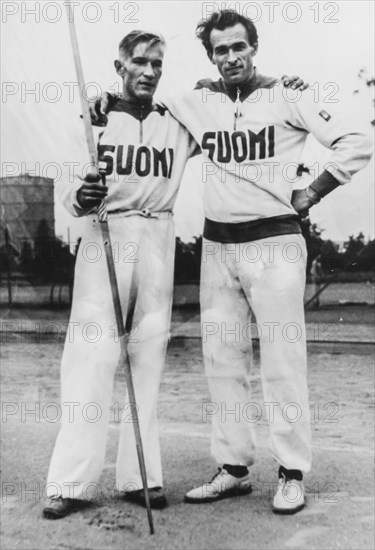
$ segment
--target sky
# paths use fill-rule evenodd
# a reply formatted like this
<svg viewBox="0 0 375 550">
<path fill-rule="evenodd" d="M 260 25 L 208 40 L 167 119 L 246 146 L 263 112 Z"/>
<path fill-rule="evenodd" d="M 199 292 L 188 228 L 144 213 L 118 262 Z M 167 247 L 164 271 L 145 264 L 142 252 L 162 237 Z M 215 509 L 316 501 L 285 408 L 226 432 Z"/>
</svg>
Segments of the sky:
<svg viewBox="0 0 375 550">
<path fill-rule="evenodd" d="M 85 77 L 87 95 L 92 96 L 106 89 L 118 90 L 122 87 L 113 65 L 119 41 L 130 31 L 139 28 L 161 32 L 167 41 L 164 73 L 158 89 L 158 98 L 191 88 L 199 78 L 217 78 L 216 68 L 211 64 L 194 32 L 198 20 L 221 8 L 234 8 L 253 19 L 258 28 L 259 48 L 255 64 L 262 73 L 274 76 L 298 74 L 313 87 L 307 93 L 317 93 L 328 107 L 333 102 L 335 108 L 346 109 L 371 131 L 373 89 L 366 86 L 365 79 L 374 75 L 374 5 L 372 1 L 318 1 L 213 2 L 187 1 L 154 2 L 75 1 L 73 7 Z M 1 1 L 1 77 L 2 81 L 1 126 L 1 160 L 2 176 L 13 175 L 23 172 L 59 179 L 67 162 L 83 162 L 87 157 L 80 103 L 69 36 L 65 2 Z M 362 231 L 367 238 L 374 238 L 374 160 L 354 178 L 350 184 L 335 191 L 311 211 L 311 220 L 324 230 L 323 237 L 341 241 Z M 202 232 L 203 216 L 202 202 L 203 186 L 200 173 L 200 161 L 198 157 L 188 162 L 175 208 L 176 231 L 186 242 Z M 69 216 L 60 205 L 56 205 L 56 233 L 66 240 L 75 240 L 80 234 L 82 222 Z M 322 163 L 330 154 L 310 138 L 301 161 L 307 164 Z M 361 69 L 365 69 L 362 78 L 357 77 Z"/>
</svg>

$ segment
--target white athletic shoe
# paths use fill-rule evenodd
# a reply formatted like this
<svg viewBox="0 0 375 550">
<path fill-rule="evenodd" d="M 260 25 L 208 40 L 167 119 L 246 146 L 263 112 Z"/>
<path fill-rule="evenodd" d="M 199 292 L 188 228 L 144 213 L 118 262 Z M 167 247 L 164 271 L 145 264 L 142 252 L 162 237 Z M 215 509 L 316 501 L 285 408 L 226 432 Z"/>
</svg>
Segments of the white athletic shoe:
<svg viewBox="0 0 375 550">
<path fill-rule="evenodd" d="M 225 468 L 219 468 L 219 470 L 212 479 L 211 481 L 197 488 L 190 490 L 185 496 L 185 502 L 192 503 L 201 503 L 214 501 L 228 497 L 242 495 L 251 493 L 252 490 L 250 480 L 250 473 L 240 478 L 237 478 L 228 473 Z"/>
<path fill-rule="evenodd" d="M 305 505 L 305 493 L 303 481 L 300 481 L 292 479 L 286 479 L 283 475 L 279 480 L 278 488 L 273 501 L 273 512 L 279 514 L 293 514 L 303 509 Z"/>
</svg>

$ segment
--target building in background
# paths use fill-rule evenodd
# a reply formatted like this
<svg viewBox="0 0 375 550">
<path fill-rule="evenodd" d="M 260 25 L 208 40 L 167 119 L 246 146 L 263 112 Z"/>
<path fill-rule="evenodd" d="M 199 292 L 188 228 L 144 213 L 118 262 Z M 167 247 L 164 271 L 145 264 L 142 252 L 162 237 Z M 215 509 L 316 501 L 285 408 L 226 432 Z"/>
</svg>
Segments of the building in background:
<svg viewBox="0 0 375 550">
<path fill-rule="evenodd" d="M 59 306 L 62 302 L 62 289 L 66 287 L 67 301 L 71 301 L 71 295 L 75 258 L 70 252 L 69 247 L 55 236 L 55 224 L 54 183 L 53 179 L 25 174 L 0 179 L 1 214 L 0 219 L 0 294 L 1 302 L 5 297 L 7 287 L 6 304 L 17 303 L 54 303 L 54 290 L 57 289 L 57 299 Z"/>
<path fill-rule="evenodd" d="M 41 223 L 48 228 L 49 235 L 54 238 L 55 234 L 54 205 L 54 183 L 52 179 L 25 174 L 0 179 L 1 217 L 1 228 L 0 245 L 3 250 L 7 239 L 9 244 L 20 254 L 25 242 L 33 249 Z M 10 235 L 6 237 L 6 229 Z"/>
</svg>

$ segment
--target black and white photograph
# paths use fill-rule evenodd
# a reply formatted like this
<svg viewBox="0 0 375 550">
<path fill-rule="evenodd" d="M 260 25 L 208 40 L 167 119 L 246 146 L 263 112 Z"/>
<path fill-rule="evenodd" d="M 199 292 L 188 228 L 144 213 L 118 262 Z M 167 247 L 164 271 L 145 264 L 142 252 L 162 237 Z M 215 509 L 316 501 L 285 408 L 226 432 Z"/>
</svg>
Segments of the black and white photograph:
<svg viewBox="0 0 375 550">
<path fill-rule="evenodd" d="M 2 0 L 1 13 L 0 337 L 1 341 L 1 546 L 3 550 L 195 550 L 374 549 L 374 431 L 375 257 L 374 128 L 375 124 L 374 1 L 368 0 L 233 1 Z"/>
</svg>

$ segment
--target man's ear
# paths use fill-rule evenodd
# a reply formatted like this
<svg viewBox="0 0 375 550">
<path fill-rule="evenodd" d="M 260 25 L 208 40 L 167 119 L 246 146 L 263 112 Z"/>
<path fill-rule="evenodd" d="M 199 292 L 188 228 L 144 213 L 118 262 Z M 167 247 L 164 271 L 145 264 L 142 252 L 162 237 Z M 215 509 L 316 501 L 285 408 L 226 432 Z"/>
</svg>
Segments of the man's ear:
<svg viewBox="0 0 375 550">
<path fill-rule="evenodd" d="M 216 60 L 214 58 L 212 50 L 211 52 L 207 52 L 207 54 L 212 64 L 216 65 Z"/>
<path fill-rule="evenodd" d="M 117 74 L 122 77 L 124 76 L 125 70 L 123 63 L 120 62 L 122 61 L 116 60 L 114 61 L 114 65 L 116 69 Z"/>
<path fill-rule="evenodd" d="M 251 45 L 252 53 L 253 57 L 254 56 L 257 54 L 258 50 L 258 44 L 256 41 L 255 43 Z"/>
</svg>

